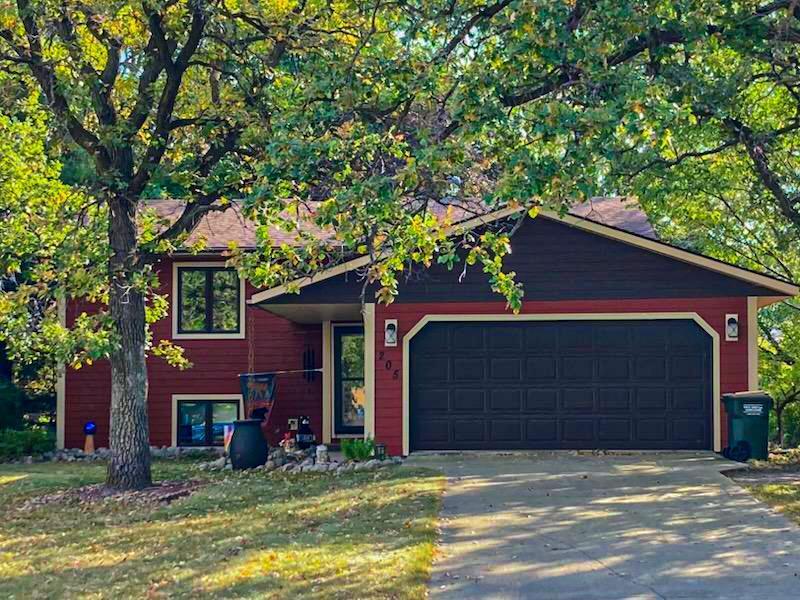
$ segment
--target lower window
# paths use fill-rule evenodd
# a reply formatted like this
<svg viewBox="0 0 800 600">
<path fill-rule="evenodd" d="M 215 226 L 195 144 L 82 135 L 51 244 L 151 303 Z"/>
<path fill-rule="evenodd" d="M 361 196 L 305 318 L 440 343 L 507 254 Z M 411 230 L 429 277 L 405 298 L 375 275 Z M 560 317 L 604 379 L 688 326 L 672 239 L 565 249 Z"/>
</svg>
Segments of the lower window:
<svg viewBox="0 0 800 600">
<path fill-rule="evenodd" d="M 226 426 L 232 426 L 234 421 L 239 418 L 239 401 L 211 400 L 180 400 L 177 405 L 178 431 L 177 442 L 179 446 L 222 446 L 224 442 L 224 432 Z"/>
</svg>

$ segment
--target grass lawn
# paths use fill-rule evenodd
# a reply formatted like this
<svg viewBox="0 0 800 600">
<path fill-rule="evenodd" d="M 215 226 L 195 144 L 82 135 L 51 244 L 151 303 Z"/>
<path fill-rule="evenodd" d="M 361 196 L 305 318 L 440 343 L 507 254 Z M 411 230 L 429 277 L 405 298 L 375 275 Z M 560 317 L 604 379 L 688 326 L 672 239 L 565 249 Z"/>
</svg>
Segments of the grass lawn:
<svg viewBox="0 0 800 600">
<path fill-rule="evenodd" d="M 746 489 L 752 493 L 755 497 L 781 512 L 800 525 L 800 448 L 787 452 L 770 454 L 768 461 L 751 461 L 747 466 L 743 474 L 744 478 L 741 482 Z"/>
<path fill-rule="evenodd" d="M 335 477 L 313 474 L 291 476 L 238 473 L 212 474 L 195 471 L 190 463 L 158 462 L 154 465 L 154 479 L 206 479 L 209 483 L 193 494 L 165 506 L 128 505 L 112 501 L 85 505 L 53 504 L 20 512 L 18 507 L 28 498 L 65 488 L 103 481 L 104 465 L 72 463 L 62 464 L 0 465 L 0 598 L 74 597 L 91 598 L 159 597 L 294 598 L 423 598 L 432 558 L 443 477 L 430 471 L 395 468 Z"/>
<path fill-rule="evenodd" d="M 755 497 L 782 512 L 797 523 L 800 524 L 800 485 L 794 484 L 768 483 L 769 484 L 751 485 L 746 487 Z"/>
</svg>

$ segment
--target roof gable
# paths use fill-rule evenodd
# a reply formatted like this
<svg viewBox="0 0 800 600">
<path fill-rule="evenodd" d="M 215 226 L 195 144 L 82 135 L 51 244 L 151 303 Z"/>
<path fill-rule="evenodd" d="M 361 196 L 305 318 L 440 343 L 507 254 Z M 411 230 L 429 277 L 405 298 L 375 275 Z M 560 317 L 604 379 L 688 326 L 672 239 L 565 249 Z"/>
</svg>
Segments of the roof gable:
<svg viewBox="0 0 800 600">
<path fill-rule="evenodd" d="M 753 296 L 776 296 L 797 290 L 786 287 L 777 290 L 776 285 L 789 286 L 759 275 L 768 286 L 671 256 L 660 248 L 660 242 L 639 236 L 633 237 L 659 246 L 661 252 L 617 239 L 618 230 L 598 235 L 600 225 L 573 217 L 581 226 L 554 215 L 543 215 L 526 221 L 512 238 L 512 252 L 505 260 L 505 268 L 516 273 L 516 279 L 524 285 L 525 300 L 585 300 Z M 435 265 L 427 269 L 421 269 L 399 285 L 398 303 L 423 302 L 470 302 L 497 301 L 499 297 L 491 291 L 487 277 L 477 265 L 469 268 L 463 277 L 459 268 L 449 272 L 443 265 Z M 306 283 L 300 294 L 263 293 L 254 295 L 253 301 L 274 304 L 339 303 L 358 302 L 363 283 L 355 273 L 343 270 L 327 278 Z M 734 267 L 713 261 L 713 266 Z"/>
</svg>

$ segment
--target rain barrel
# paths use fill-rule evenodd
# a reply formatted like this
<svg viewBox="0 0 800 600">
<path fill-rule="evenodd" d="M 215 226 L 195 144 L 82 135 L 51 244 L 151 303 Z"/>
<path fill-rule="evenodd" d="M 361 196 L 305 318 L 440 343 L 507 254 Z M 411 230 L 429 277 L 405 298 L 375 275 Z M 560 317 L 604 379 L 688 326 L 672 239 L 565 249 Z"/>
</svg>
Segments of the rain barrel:
<svg viewBox="0 0 800 600">
<path fill-rule="evenodd" d="M 241 470 L 255 468 L 266 463 L 268 455 L 268 445 L 262 433 L 260 419 L 245 419 L 234 421 L 234 429 L 229 448 L 230 457 L 233 469 Z"/>
</svg>

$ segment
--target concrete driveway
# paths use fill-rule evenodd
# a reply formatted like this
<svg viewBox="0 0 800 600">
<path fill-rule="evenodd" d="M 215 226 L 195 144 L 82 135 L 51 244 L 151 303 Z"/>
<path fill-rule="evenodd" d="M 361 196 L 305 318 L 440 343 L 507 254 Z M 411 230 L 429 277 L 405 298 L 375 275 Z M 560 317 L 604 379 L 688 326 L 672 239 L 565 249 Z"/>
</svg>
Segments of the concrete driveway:
<svg viewBox="0 0 800 600">
<path fill-rule="evenodd" d="M 576 456 L 565 453 L 478 454 L 414 456 L 409 463 L 442 469 L 449 479 L 443 505 L 441 543 L 430 586 L 432 598 L 534 598 L 559 600 L 626 599 L 718 599 L 755 600 L 800 598 L 800 528 L 756 500 L 719 472 L 733 465 L 710 454 L 649 454 L 618 456 Z"/>
</svg>

